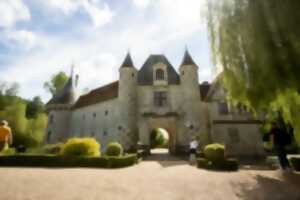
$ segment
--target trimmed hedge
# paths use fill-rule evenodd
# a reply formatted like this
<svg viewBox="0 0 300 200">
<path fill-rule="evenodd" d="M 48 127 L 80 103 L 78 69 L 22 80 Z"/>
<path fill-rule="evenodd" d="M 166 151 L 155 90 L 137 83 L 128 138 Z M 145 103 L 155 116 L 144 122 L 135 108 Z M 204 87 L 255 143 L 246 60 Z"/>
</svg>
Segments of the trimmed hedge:
<svg viewBox="0 0 300 200">
<path fill-rule="evenodd" d="M 300 158 L 298 157 L 291 157 L 290 160 L 290 162 L 292 166 L 296 171 L 300 171 Z"/>
<path fill-rule="evenodd" d="M 100 156 L 100 144 L 93 138 L 70 138 L 63 146 L 63 147 L 61 150 L 61 154 L 65 156 Z"/>
<path fill-rule="evenodd" d="M 215 170 L 230 171 L 237 171 L 239 166 L 238 161 L 235 159 L 228 159 L 224 160 L 221 162 L 212 162 L 205 158 L 201 158 L 197 159 L 197 164 L 198 168 L 209 169 Z"/>
<path fill-rule="evenodd" d="M 198 160 L 197 158 L 197 166 L 198 168 L 209 169 L 210 168 L 209 165 L 209 161 L 207 159 L 203 158 L 199 158 Z"/>
<path fill-rule="evenodd" d="M 106 155 L 109 156 L 121 156 L 123 153 L 123 148 L 121 144 L 117 142 L 112 142 L 108 144 L 106 151 Z"/>
<path fill-rule="evenodd" d="M 133 165 L 137 162 L 137 154 L 131 154 L 120 157 L 87 157 L 77 156 L 79 157 L 71 156 L 65 156 L 43 155 L 33 155 L 19 154 L 21 155 L 0 156 L 0 167 L 6 166 L 29 167 L 84 167 L 107 168 L 116 168 L 127 167 Z"/>
<path fill-rule="evenodd" d="M 130 155 L 124 156 L 119 157 L 121 156 L 114 157 L 116 156 L 109 156 L 105 158 L 108 159 L 109 168 L 118 168 L 131 166 L 137 163 L 138 161 L 137 155 L 136 154 L 132 154 L 130 157 Z M 132 156 L 133 155 L 135 156 Z"/>
</svg>

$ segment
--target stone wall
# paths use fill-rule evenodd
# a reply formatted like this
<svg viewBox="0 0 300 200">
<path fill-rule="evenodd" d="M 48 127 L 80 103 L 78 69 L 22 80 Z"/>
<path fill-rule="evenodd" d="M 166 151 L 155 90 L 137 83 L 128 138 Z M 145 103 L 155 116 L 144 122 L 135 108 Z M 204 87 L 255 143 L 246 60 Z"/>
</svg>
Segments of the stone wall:
<svg viewBox="0 0 300 200">
<path fill-rule="evenodd" d="M 109 142 L 113 141 L 117 141 L 124 144 L 124 140 L 123 135 L 124 134 L 120 128 L 122 124 L 120 119 L 119 110 L 119 103 L 118 98 L 111 100 L 78 109 L 73 111 L 72 120 L 72 125 L 70 131 L 72 136 L 85 137 L 95 137 L 101 144 L 103 150 Z"/>
<path fill-rule="evenodd" d="M 67 110 L 60 109 L 58 110 L 54 109 L 56 110 L 51 110 L 49 114 L 48 113 L 49 119 L 46 135 L 50 134 L 49 138 L 49 141 L 45 141 L 48 143 L 55 143 L 59 142 L 64 141 L 68 138 L 69 134 L 69 128 L 71 116 L 71 111 Z"/>
<path fill-rule="evenodd" d="M 214 142 L 225 144 L 227 150 L 229 155 L 238 156 L 260 156 L 264 155 L 264 153 L 262 141 L 259 126 L 259 124 L 251 123 L 237 123 L 233 124 L 229 123 L 219 123 L 213 125 L 212 138 Z"/>
</svg>

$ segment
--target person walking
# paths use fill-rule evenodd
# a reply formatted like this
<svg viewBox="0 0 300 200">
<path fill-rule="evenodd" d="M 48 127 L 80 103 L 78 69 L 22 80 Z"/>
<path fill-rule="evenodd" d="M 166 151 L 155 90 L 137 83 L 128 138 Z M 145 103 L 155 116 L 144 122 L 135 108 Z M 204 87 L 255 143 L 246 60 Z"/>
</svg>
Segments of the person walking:
<svg viewBox="0 0 300 200">
<path fill-rule="evenodd" d="M 195 164 L 196 158 L 197 149 L 199 144 L 197 140 L 196 141 L 196 137 L 193 137 L 191 142 L 190 143 L 190 153 L 189 151 L 190 155 L 190 163 L 191 165 Z"/>
<path fill-rule="evenodd" d="M 8 122 L 4 120 L 2 122 L 1 120 L 0 127 L 0 152 L 10 145 L 12 144 L 12 134 L 11 129 L 8 125 Z"/>
<path fill-rule="evenodd" d="M 286 148 L 285 150 L 286 142 L 288 137 L 288 133 L 285 131 L 284 127 L 280 127 L 278 123 L 276 122 L 272 122 L 272 127 L 270 132 L 271 140 L 272 143 L 278 157 L 281 168 L 281 169 L 285 170 L 289 170 L 290 169 L 290 165 L 287 157 Z"/>
</svg>

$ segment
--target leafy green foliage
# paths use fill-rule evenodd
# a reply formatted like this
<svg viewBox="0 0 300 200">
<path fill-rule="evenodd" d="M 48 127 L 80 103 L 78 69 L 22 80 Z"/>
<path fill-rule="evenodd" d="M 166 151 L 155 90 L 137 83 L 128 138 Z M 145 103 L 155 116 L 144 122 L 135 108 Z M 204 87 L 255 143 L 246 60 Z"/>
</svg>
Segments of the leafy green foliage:
<svg viewBox="0 0 300 200">
<path fill-rule="evenodd" d="M 93 138 L 70 138 L 64 145 L 61 151 L 61 154 L 67 156 L 100 156 L 100 144 Z"/>
<path fill-rule="evenodd" d="M 53 96 L 59 92 L 64 86 L 68 80 L 68 76 L 64 73 L 66 72 L 60 72 L 56 74 L 55 74 L 52 76 L 50 81 L 44 83 L 44 88 L 52 94 Z"/>
<path fill-rule="evenodd" d="M 106 151 L 106 155 L 109 156 L 119 156 L 123 155 L 123 148 L 121 144 L 117 142 L 112 142 L 108 144 Z"/>
<path fill-rule="evenodd" d="M 223 73 L 221 78 L 228 92 L 228 99 L 235 103 L 241 103 L 253 111 L 258 111 L 271 112 L 280 110 L 283 112 L 284 120 L 291 123 L 295 127 L 296 139 L 300 144 L 300 110 L 298 109 L 300 105 L 300 81 L 299 77 L 300 71 L 300 31 L 299 27 L 300 13 L 300 1 L 294 0 L 289 1 L 275 0 L 208 0 L 208 27 L 210 34 L 212 50 L 215 64 L 223 66 Z"/>
<path fill-rule="evenodd" d="M 39 113 L 43 113 L 45 111 L 45 107 L 44 104 L 39 96 L 37 96 L 33 98 L 33 100 L 28 102 L 26 110 L 26 117 L 29 118 L 36 118 Z"/>
</svg>

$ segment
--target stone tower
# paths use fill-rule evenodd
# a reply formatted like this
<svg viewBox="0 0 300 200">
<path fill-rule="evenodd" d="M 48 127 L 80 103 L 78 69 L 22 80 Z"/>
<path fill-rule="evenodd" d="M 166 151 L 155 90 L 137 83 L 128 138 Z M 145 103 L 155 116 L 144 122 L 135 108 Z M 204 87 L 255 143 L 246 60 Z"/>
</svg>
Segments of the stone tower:
<svg viewBox="0 0 300 200">
<path fill-rule="evenodd" d="M 190 139 L 194 136 L 199 136 L 202 128 L 201 121 L 201 110 L 200 95 L 198 77 L 198 67 L 193 60 L 189 53 L 187 49 L 186 49 L 182 63 L 179 68 L 180 74 L 181 85 L 181 89 L 183 101 L 183 121 L 186 133 L 190 134 L 188 138 Z M 190 141 L 185 141 L 188 142 Z"/>
<path fill-rule="evenodd" d="M 46 136 L 46 143 L 53 143 L 66 140 L 69 136 L 70 132 L 70 127 L 72 111 L 72 107 L 77 99 L 76 89 L 78 76 L 74 77 L 73 70 L 73 66 L 72 68 L 71 74 L 67 82 L 61 91 L 60 91 L 48 102 L 46 106 L 48 113 L 48 124 Z"/>
<path fill-rule="evenodd" d="M 137 71 L 133 64 L 130 53 L 128 52 L 124 61 L 119 70 L 120 75 L 119 82 L 119 88 L 118 97 L 120 104 L 120 114 L 122 125 L 118 127 L 121 133 L 122 138 L 122 142 L 125 149 L 134 148 L 138 140 L 136 110 L 137 112 Z"/>
</svg>

